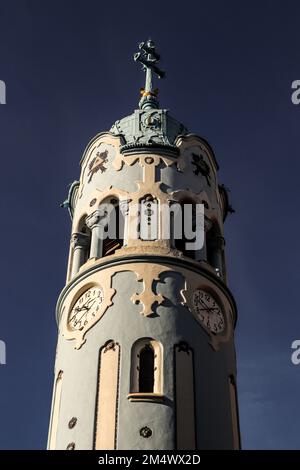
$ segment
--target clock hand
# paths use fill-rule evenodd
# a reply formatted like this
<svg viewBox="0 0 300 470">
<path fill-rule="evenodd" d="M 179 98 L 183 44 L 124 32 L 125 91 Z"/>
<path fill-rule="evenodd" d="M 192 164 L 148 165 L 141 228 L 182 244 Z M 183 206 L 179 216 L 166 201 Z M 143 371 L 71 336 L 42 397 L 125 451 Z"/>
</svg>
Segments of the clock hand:
<svg viewBox="0 0 300 470">
<path fill-rule="evenodd" d="M 219 310 L 219 308 L 217 307 L 208 308 L 210 307 L 205 307 L 203 308 L 198 309 L 201 310 L 207 310 L 211 311 L 215 310 Z"/>
<path fill-rule="evenodd" d="M 84 306 L 89 305 L 87 304 L 91 303 L 93 304 L 95 301 L 95 299 L 88 299 L 87 302 L 85 302 Z M 87 307 L 85 308 L 89 308 L 91 307 Z"/>
<path fill-rule="evenodd" d="M 79 322 L 81 322 L 81 321 L 84 317 L 85 315 L 86 317 L 87 311 L 85 311 L 81 316 L 80 318 L 76 319 L 75 325 L 76 324 Z"/>
<path fill-rule="evenodd" d="M 94 299 L 92 300 L 88 300 L 90 301 L 86 302 L 82 308 L 83 308 L 88 312 L 91 308 L 95 301 Z M 88 305 L 91 301 L 92 303 L 89 305 Z"/>
<path fill-rule="evenodd" d="M 81 316 L 80 318 L 76 319 L 76 324 L 82 320 L 87 314 L 90 309 L 95 302 L 95 301 L 94 299 L 90 307 L 86 307 L 85 305 L 80 308 L 76 313 L 70 320 L 71 321 L 75 318 L 78 312 L 84 309 L 86 310 Z"/>
<path fill-rule="evenodd" d="M 199 297 L 199 300 L 203 307 L 206 307 L 203 309 L 207 310 L 211 310 L 210 309 L 206 303 Z"/>
<path fill-rule="evenodd" d="M 88 310 L 88 308 L 84 306 L 80 307 L 76 307 L 75 309 L 75 312 L 73 316 L 71 317 L 69 321 L 71 322 L 76 317 L 78 313 L 82 311 L 83 309 Z"/>
<path fill-rule="evenodd" d="M 199 299 L 200 303 L 204 306 L 205 306 L 205 307 L 201 309 L 201 308 L 198 310 L 205 310 L 210 311 L 210 312 L 214 310 L 218 310 L 220 308 L 216 307 L 211 307 L 211 308 L 207 306 L 207 305 L 200 297 Z"/>
</svg>

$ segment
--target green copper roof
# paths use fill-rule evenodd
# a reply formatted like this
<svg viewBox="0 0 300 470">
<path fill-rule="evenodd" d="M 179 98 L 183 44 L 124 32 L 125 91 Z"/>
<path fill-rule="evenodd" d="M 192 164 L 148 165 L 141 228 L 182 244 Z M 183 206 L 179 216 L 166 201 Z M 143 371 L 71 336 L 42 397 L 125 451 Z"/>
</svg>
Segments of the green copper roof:
<svg viewBox="0 0 300 470">
<path fill-rule="evenodd" d="M 187 129 L 179 122 L 168 114 L 168 111 L 163 109 L 153 109 L 143 110 L 139 109 L 134 111 L 134 113 L 116 122 L 115 123 L 110 130 L 113 134 L 122 136 L 124 140 L 124 144 L 131 147 L 152 146 L 173 146 L 178 135 L 188 133 Z"/>
</svg>

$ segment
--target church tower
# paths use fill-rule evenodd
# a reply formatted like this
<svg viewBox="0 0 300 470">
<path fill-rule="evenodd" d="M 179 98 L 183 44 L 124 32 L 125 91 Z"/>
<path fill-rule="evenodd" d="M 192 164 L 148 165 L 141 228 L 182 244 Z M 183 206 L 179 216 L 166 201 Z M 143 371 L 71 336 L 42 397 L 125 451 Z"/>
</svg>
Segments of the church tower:
<svg viewBox="0 0 300 470">
<path fill-rule="evenodd" d="M 225 244 L 223 222 L 231 209 L 225 187 L 218 184 L 217 174 L 218 166 L 213 150 L 203 138 L 191 133 L 166 110 L 160 107 L 152 82 L 154 75 L 163 78 L 164 74 L 157 65 L 159 57 L 152 40 L 140 44 L 134 59 L 141 64 L 146 74 L 146 86 L 141 91 L 139 106 L 132 114 L 115 122 L 110 131 L 98 133 L 88 144 L 81 160 L 81 179 L 72 183 L 65 203 L 73 220 L 66 283 L 59 297 L 56 311 L 58 334 L 53 395 L 48 444 L 48 449 L 118 449 L 147 450 L 240 449 L 236 382 L 236 364 L 234 342 L 234 332 L 237 316 L 236 304 L 226 282 Z"/>
</svg>

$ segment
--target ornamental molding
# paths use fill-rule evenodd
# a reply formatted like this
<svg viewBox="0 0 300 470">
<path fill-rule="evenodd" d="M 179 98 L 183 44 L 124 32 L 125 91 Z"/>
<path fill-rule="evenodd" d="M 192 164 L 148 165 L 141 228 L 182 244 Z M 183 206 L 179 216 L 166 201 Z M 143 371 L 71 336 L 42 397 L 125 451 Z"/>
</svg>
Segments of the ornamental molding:
<svg viewBox="0 0 300 470">
<path fill-rule="evenodd" d="M 101 286 L 99 282 L 99 270 L 89 273 L 88 278 L 84 277 L 69 290 L 58 306 L 58 313 L 61 308 L 60 328 L 65 339 L 75 341 L 74 348 L 79 350 L 86 341 L 86 335 L 91 328 L 96 325 L 112 304 L 116 291 L 112 286 L 113 277 L 117 274 L 124 272 L 131 272 L 135 274 L 137 282 L 142 282 L 143 287 L 140 293 L 134 293 L 131 297 L 132 302 L 141 306 L 140 315 L 150 319 L 157 316 L 156 309 L 159 305 L 163 305 L 164 301 L 168 299 L 166 295 L 158 293 L 154 281 L 160 282 L 162 274 L 173 273 L 181 275 L 183 279 L 183 287 L 180 291 L 180 304 L 188 309 L 202 329 L 207 335 L 208 341 L 215 350 L 219 349 L 222 343 L 229 341 L 232 336 L 236 317 L 235 306 L 231 302 L 231 298 L 226 295 L 226 291 L 221 289 L 219 283 L 206 277 L 203 272 L 197 273 L 184 267 L 150 262 L 143 263 L 129 262 L 115 266 L 106 267 L 101 273 Z M 224 332 L 214 335 L 199 323 L 193 307 L 193 294 L 196 289 L 206 290 L 214 296 L 222 306 L 226 322 Z M 94 285 L 100 287 L 103 292 L 103 301 L 96 317 L 81 330 L 72 330 L 68 325 L 67 320 L 73 305 L 84 292 Z"/>
</svg>

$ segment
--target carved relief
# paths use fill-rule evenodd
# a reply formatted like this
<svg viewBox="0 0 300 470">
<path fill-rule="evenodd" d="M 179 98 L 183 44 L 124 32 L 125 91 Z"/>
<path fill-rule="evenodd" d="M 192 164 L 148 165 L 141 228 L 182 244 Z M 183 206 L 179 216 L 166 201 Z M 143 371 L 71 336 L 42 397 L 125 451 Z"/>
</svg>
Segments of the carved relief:
<svg viewBox="0 0 300 470">
<path fill-rule="evenodd" d="M 102 174 L 107 169 L 104 164 L 108 162 L 108 151 L 107 149 L 102 152 L 98 151 L 95 156 L 91 161 L 88 166 L 89 170 L 87 174 L 88 178 L 88 184 L 92 179 L 93 175 L 99 171 L 100 170 Z"/>
<path fill-rule="evenodd" d="M 213 171 L 215 177 L 218 166 L 212 150 L 207 142 L 206 142 L 195 134 L 188 134 L 190 135 L 180 136 L 176 139 L 176 144 L 180 150 L 180 163 L 181 171 L 183 171 L 187 165 L 193 164 L 190 159 L 191 152 L 195 154 L 197 158 L 194 160 L 194 164 L 196 164 L 196 169 L 198 164 L 200 164 L 202 168 L 208 170 L 207 167 Z"/>
<path fill-rule="evenodd" d="M 204 161 L 203 155 L 199 155 L 194 153 L 192 153 L 192 165 L 195 167 L 194 172 L 196 176 L 200 174 L 206 178 L 206 181 L 209 186 L 211 186 L 210 181 L 210 168 L 208 164 Z"/>
<path fill-rule="evenodd" d="M 140 436 L 144 438 L 148 438 L 152 436 L 152 430 L 147 426 L 140 428 Z"/>
<path fill-rule="evenodd" d="M 109 163 L 113 161 L 119 151 L 120 142 L 120 138 L 115 137 L 108 133 L 104 133 L 92 140 L 85 152 L 82 163 L 82 168 L 80 181 L 79 198 L 81 198 L 86 184 L 90 184 L 97 172 L 103 173 L 107 170 Z"/>
<path fill-rule="evenodd" d="M 180 202 L 186 199 L 199 203 L 205 203 L 206 226 L 208 230 L 209 220 L 220 220 L 220 207 L 214 207 L 217 202 L 212 202 L 205 191 L 196 193 L 188 189 L 178 190 L 168 193 L 157 178 L 156 168 L 162 163 L 167 166 L 176 165 L 178 171 L 183 172 L 192 157 L 196 175 L 201 174 L 206 178 L 209 186 L 218 166 L 210 149 L 202 140 L 194 136 L 184 136 L 177 139 L 176 144 L 180 149 L 180 155 L 176 157 L 169 155 L 153 153 L 128 155 L 120 154 L 121 138 L 107 133 L 102 135 L 93 141 L 85 155 L 82 166 L 81 193 L 84 185 L 93 179 L 98 172 L 104 172 L 108 163 L 116 171 L 121 171 L 124 165 L 130 166 L 137 162 L 143 168 L 143 179 L 135 182 L 138 189 L 134 192 L 129 192 L 110 186 L 103 190 L 92 189 L 87 200 L 79 213 L 75 214 L 74 219 L 73 231 L 76 231 L 84 212 L 88 220 L 94 220 L 92 215 L 102 202 L 108 198 L 117 198 L 121 209 L 126 218 L 126 241 L 121 249 L 112 254 L 108 255 L 106 259 L 139 254 L 159 254 L 178 258 L 184 256 L 173 247 L 170 240 L 163 236 L 165 227 L 169 223 L 164 220 L 162 211 L 158 210 L 157 232 L 156 236 L 138 237 L 134 236 L 134 229 L 137 224 L 136 214 L 132 213 L 131 208 L 138 207 L 140 202 L 151 195 L 151 201 L 155 201 L 158 207 L 167 206 L 171 201 Z M 143 286 L 142 292 L 132 294 L 131 301 L 142 306 L 141 314 L 146 317 L 150 317 L 155 314 L 156 306 L 163 304 L 164 296 L 155 292 L 154 281 L 158 280 L 161 273 L 169 270 L 174 271 L 171 267 L 148 263 L 146 268 L 144 263 L 128 263 L 117 267 L 105 269 L 105 278 L 106 287 L 101 284 L 103 291 L 103 300 L 96 314 L 91 321 L 76 333 L 67 328 L 65 334 L 66 339 L 76 339 L 76 348 L 81 347 L 85 340 L 85 334 L 101 317 L 112 303 L 112 299 L 115 293 L 111 286 L 111 276 L 117 272 L 126 271 L 133 271 Z M 190 290 L 203 287 L 193 281 L 197 276 L 193 275 L 187 271 L 178 267 L 175 271 L 184 273 L 188 287 L 181 291 L 182 303 L 192 311 L 190 295 Z M 141 126 L 146 126 L 150 133 L 157 131 L 158 124 L 155 112 L 141 120 Z M 101 263 L 101 259 L 94 258 L 87 261 L 80 269 L 80 273 Z M 68 314 L 82 292 L 83 284 L 79 284 L 79 287 L 66 309 Z M 221 340 L 212 338 L 212 344 L 217 347 L 218 342 L 227 339 L 228 328 L 224 333 L 217 335 Z M 201 262 L 196 263 L 200 266 Z"/>
<path fill-rule="evenodd" d="M 212 347 L 217 350 L 223 342 L 227 341 L 232 337 L 235 320 L 235 306 L 228 300 L 228 296 L 211 280 L 205 277 L 205 270 L 209 271 L 205 264 L 201 264 L 203 270 L 201 274 L 179 266 L 175 267 L 148 262 L 142 263 L 129 262 L 117 266 L 106 268 L 101 272 L 101 289 L 103 293 L 103 300 L 99 306 L 98 310 L 94 311 L 95 315 L 91 315 L 87 324 L 81 322 L 80 329 L 70 328 L 68 320 L 72 318 L 70 314 L 72 308 L 84 293 L 93 286 L 98 286 L 99 272 L 95 272 L 89 276 L 89 281 L 86 285 L 84 280 L 79 283 L 74 293 L 69 294 L 62 305 L 62 326 L 63 336 L 68 340 L 75 340 L 75 348 L 79 349 L 86 341 L 85 335 L 101 318 L 107 310 L 113 303 L 113 298 L 116 291 L 112 287 L 112 277 L 118 273 L 129 271 L 135 273 L 137 281 L 141 281 L 143 285 L 142 292 L 133 294 L 130 300 L 135 304 L 143 306 L 139 314 L 149 318 L 157 315 L 156 308 L 164 302 L 167 298 L 159 292 L 155 292 L 155 281 L 160 281 L 161 273 L 180 273 L 184 279 L 184 288 L 180 290 L 181 304 L 186 306 L 205 332 Z M 216 307 L 221 313 L 224 325 L 216 330 L 207 327 L 207 321 L 214 305 L 208 305 L 204 323 L 199 321 L 199 313 L 195 305 L 195 293 L 200 291 L 209 293 L 210 297 L 217 302 Z M 221 321 L 220 314 L 212 316 L 217 321 Z M 87 310 L 83 309 L 79 314 L 85 315 Z M 100 259 L 95 264 L 101 265 Z M 106 346 L 113 348 L 113 343 Z"/>
<path fill-rule="evenodd" d="M 136 272 L 137 280 L 143 282 L 143 291 L 139 294 L 134 294 L 131 298 L 132 302 L 136 304 L 142 303 L 143 307 L 140 313 L 145 316 L 149 316 L 153 315 L 153 308 L 154 304 L 160 305 L 164 302 L 164 297 L 160 294 L 154 293 L 153 288 L 153 281 L 158 280 L 161 273 L 168 270 L 163 267 L 159 265 L 147 265 L 147 269 L 141 267 L 143 271 Z"/>
</svg>

